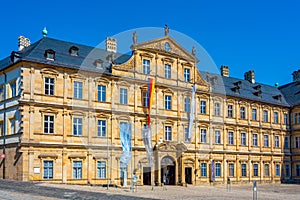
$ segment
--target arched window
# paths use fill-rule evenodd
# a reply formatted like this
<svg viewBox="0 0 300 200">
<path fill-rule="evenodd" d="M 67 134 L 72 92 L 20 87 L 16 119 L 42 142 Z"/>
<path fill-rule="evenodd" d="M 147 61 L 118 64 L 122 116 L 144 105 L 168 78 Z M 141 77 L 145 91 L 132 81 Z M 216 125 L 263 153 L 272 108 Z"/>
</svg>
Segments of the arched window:
<svg viewBox="0 0 300 200">
<path fill-rule="evenodd" d="M 49 50 L 46 50 L 44 55 L 46 59 L 51 60 L 55 60 L 55 51 L 51 49 L 47 49 Z"/>
<path fill-rule="evenodd" d="M 79 51 L 78 47 L 74 46 L 72 46 L 69 50 L 70 55 L 73 56 L 78 56 L 78 49 Z"/>
</svg>

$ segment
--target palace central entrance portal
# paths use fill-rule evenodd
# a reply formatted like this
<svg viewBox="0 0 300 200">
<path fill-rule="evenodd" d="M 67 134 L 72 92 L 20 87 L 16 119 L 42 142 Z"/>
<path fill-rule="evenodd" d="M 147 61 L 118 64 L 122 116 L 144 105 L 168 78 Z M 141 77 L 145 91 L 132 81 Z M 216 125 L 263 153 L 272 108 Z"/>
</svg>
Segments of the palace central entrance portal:
<svg viewBox="0 0 300 200">
<path fill-rule="evenodd" d="M 165 176 L 166 184 L 169 185 L 175 185 L 175 166 L 175 162 L 172 157 L 168 156 L 165 156 L 161 161 L 161 182 L 163 182 Z"/>
</svg>

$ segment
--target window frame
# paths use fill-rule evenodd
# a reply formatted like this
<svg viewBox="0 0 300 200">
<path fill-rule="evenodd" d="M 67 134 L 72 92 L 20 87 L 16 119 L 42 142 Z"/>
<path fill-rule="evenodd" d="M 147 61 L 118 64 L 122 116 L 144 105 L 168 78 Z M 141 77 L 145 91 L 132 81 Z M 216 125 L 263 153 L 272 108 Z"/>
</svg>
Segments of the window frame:
<svg viewBox="0 0 300 200">
<path fill-rule="evenodd" d="M 43 115 L 43 131 L 44 129 L 43 133 L 46 134 L 54 134 L 55 130 L 54 127 L 55 129 L 55 119 L 54 115 L 45 115 L 47 114 Z M 45 119 L 48 118 L 47 120 Z M 51 120 L 52 117 L 52 122 Z M 47 132 L 46 130 L 47 128 Z"/>
<path fill-rule="evenodd" d="M 165 99 L 164 97 L 165 103 L 164 104 L 166 105 L 164 106 L 166 111 L 167 110 L 172 110 L 172 95 L 165 95 Z"/>
<path fill-rule="evenodd" d="M 191 72 L 190 68 L 184 68 L 184 82 L 190 82 L 191 78 L 191 75 L 190 70 Z"/>
<path fill-rule="evenodd" d="M 258 134 L 257 133 L 253 133 L 252 136 L 252 144 L 254 147 L 258 147 Z"/>
<path fill-rule="evenodd" d="M 257 109 L 256 108 L 252 108 L 252 121 L 257 121 Z"/>
<path fill-rule="evenodd" d="M 106 179 L 107 175 L 107 162 L 102 160 L 98 160 L 96 163 L 96 167 L 97 171 L 96 170 L 97 178 L 100 179 Z M 104 166 L 100 164 L 103 164 L 104 162 Z"/>
<path fill-rule="evenodd" d="M 83 165 L 83 164 L 82 160 L 73 160 L 72 163 L 72 178 L 75 179 L 82 179 L 82 175 L 83 169 L 82 171 Z M 80 166 L 79 164 L 80 162 Z"/>
<path fill-rule="evenodd" d="M 99 84 L 97 87 L 97 98 L 98 102 L 106 102 L 106 91 L 107 87 L 105 85 Z"/>
<path fill-rule="evenodd" d="M 172 141 L 172 126 L 168 125 L 166 125 L 165 128 L 165 134 L 164 132 L 165 137 L 165 141 Z"/>
<path fill-rule="evenodd" d="M 201 177 L 205 178 L 206 176 L 207 178 L 207 163 L 201 163 Z"/>
<path fill-rule="evenodd" d="M 247 144 L 247 138 L 246 133 L 242 132 L 244 133 L 241 133 L 241 144 L 242 146 L 246 146 Z"/>
<path fill-rule="evenodd" d="M 189 97 L 185 97 L 184 100 L 184 111 L 188 113 L 190 113 L 191 109 L 191 99 Z"/>
<path fill-rule="evenodd" d="M 247 177 L 247 164 L 243 163 L 241 163 L 241 177 Z"/>
<path fill-rule="evenodd" d="M 54 96 L 55 94 L 55 78 L 51 77 L 44 77 L 44 94 L 47 95 Z M 53 80 L 53 84 L 52 82 L 51 80 Z"/>
<path fill-rule="evenodd" d="M 269 122 L 268 119 L 268 111 L 267 110 L 263 110 L 263 122 L 268 123 Z"/>
<path fill-rule="evenodd" d="M 217 117 L 221 116 L 220 110 L 221 112 L 221 107 L 219 102 L 215 102 L 214 105 L 214 115 Z"/>
<path fill-rule="evenodd" d="M 277 111 L 276 111 L 273 113 L 274 117 L 273 115 L 274 118 L 273 124 L 274 122 L 274 124 L 278 124 L 279 122 L 279 115 Z"/>
<path fill-rule="evenodd" d="M 245 120 L 246 118 L 246 110 L 244 106 L 241 106 L 240 109 L 240 119 Z"/>
<path fill-rule="evenodd" d="M 228 131 L 228 145 L 234 145 L 234 132 L 232 131 Z"/>
<path fill-rule="evenodd" d="M 200 114 L 204 114 L 205 116 L 206 112 L 206 101 L 202 100 L 200 102 Z"/>
<path fill-rule="evenodd" d="M 265 134 L 264 135 L 264 147 L 267 148 L 269 147 L 269 135 Z"/>
<path fill-rule="evenodd" d="M 97 122 L 97 136 L 100 137 L 106 137 L 107 131 L 107 121 L 104 119 L 98 119 Z M 104 122 L 104 126 L 103 126 L 102 122 Z M 100 125 L 99 123 L 100 121 Z M 103 129 L 104 127 L 104 130 Z M 104 135 L 103 133 L 104 132 Z"/>
<path fill-rule="evenodd" d="M 200 143 L 207 143 L 207 130 L 205 129 L 200 129 Z"/>
<path fill-rule="evenodd" d="M 53 160 L 43 160 L 43 179 L 46 180 L 50 180 L 54 178 L 54 164 Z M 52 163 L 52 165 L 45 165 L 45 163 Z M 44 172 L 47 171 L 47 173 Z"/>
<path fill-rule="evenodd" d="M 73 117 L 72 121 L 72 125 L 73 129 L 72 130 L 73 134 L 71 135 L 76 136 L 82 136 L 83 134 L 83 118 L 81 117 L 76 117 L 78 116 L 74 117 Z M 79 122 L 80 120 L 81 122 L 81 123 Z M 75 127 L 76 125 L 76 129 Z M 76 130 L 76 134 L 75 132 Z"/>
<path fill-rule="evenodd" d="M 78 99 L 83 99 L 83 82 L 79 81 L 74 81 L 73 84 L 73 98 Z"/>
<path fill-rule="evenodd" d="M 229 104 L 227 107 L 227 117 L 229 118 L 233 118 L 233 105 Z"/>
<path fill-rule="evenodd" d="M 219 130 L 215 130 L 215 144 L 221 144 L 221 131 Z M 217 135 L 217 133 L 218 133 L 218 134 Z"/>
<path fill-rule="evenodd" d="M 149 59 L 143 59 L 142 62 L 143 70 L 143 74 L 150 74 L 150 63 L 151 63 Z"/>
<path fill-rule="evenodd" d="M 171 73 L 171 64 L 164 64 L 164 78 L 169 79 L 171 79 L 172 78 Z"/>
<path fill-rule="evenodd" d="M 128 89 L 126 88 L 120 88 L 119 95 L 120 97 L 119 102 L 120 100 L 120 104 L 124 105 L 128 105 Z"/>
</svg>

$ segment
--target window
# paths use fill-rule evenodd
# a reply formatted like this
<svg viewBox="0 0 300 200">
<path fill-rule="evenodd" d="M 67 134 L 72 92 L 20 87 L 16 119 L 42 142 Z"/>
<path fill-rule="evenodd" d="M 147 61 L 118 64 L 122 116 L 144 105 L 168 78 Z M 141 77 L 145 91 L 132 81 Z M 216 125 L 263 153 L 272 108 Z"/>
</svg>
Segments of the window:
<svg viewBox="0 0 300 200">
<path fill-rule="evenodd" d="M 221 144 L 221 137 L 220 130 L 215 130 L 215 144 Z"/>
<path fill-rule="evenodd" d="M 201 134 L 201 139 L 200 137 L 201 143 L 206 143 L 206 129 L 202 129 L 200 130 Z"/>
<path fill-rule="evenodd" d="M 300 148 L 300 137 L 295 137 L 295 148 Z"/>
<path fill-rule="evenodd" d="M 184 80 L 185 82 L 189 82 L 190 80 L 190 69 L 188 68 L 184 68 Z"/>
<path fill-rule="evenodd" d="M 256 177 L 258 176 L 258 164 L 253 164 L 253 176 Z"/>
<path fill-rule="evenodd" d="M 127 96 L 127 89 L 121 88 L 120 91 L 120 104 L 127 104 L 128 103 Z"/>
<path fill-rule="evenodd" d="M 289 177 L 290 175 L 290 168 L 289 164 L 286 164 L 285 167 L 285 173 L 286 177 Z"/>
<path fill-rule="evenodd" d="M 73 161 L 73 179 L 82 179 L 82 161 Z"/>
<path fill-rule="evenodd" d="M 82 134 L 82 118 L 74 118 L 73 121 L 73 135 L 76 136 L 81 136 Z"/>
<path fill-rule="evenodd" d="M 4 90 L 3 85 L 0 85 L 0 101 L 4 100 Z"/>
<path fill-rule="evenodd" d="M 205 163 L 201 163 L 201 177 L 206 177 L 207 175 L 207 164 Z"/>
<path fill-rule="evenodd" d="M 54 132 L 54 116 L 45 115 L 44 118 L 44 133 L 51 134 L 55 133 Z"/>
<path fill-rule="evenodd" d="M 80 82 L 74 81 L 74 98 L 82 99 L 82 82 Z"/>
<path fill-rule="evenodd" d="M 297 124 L 298 113 L 294 113 L 294 124 Z"/>
<path fill-rule="evenodd" d="M 284 124 L 288 125 L 289 124 L 288 119 L 288 114 L 285 113 L 284 116 Z"/>
<path fill-rule="evenodd" d="M 256 147 L 258 146 L 258 135 L 256 134 L 251 135 L 253 136 L 252 140 L 253 138 L 253 146 Z"/>
<path fill-rule="evenodd" d="M 230 177 L 234 177 L 234 164 L 233 163 L 229 163 L 229 175 Z"/>
<path fill-rule="evenodd" d="M 150 60 L 144 59 L 143 60 L 143 74 L 150 74 Z"/>
<path fill-rule="evenodd" d="M 228 105 L 228 118 L 233 118 L 233 106 L 232 105 Z"/>
<path fill-rule="evenodd" d="M 253 108 L 252 111 L 252 119 L 253 121 L 257 121 L 257 109 Z"/>
<path fill-rule="evenodd" d="M 184 103 L 185 103 L 184 106 L 185 110 L 184 108 L 185 112 L 190 112 L 190 98 L 185 98 Z"/>
<path fill-rule="evenodd" d="M 44 160 L 43 163 L 43 179 L 53 179 L 53 161 Z"/>
<path fill-rule="evenodd" d="M 221 177 L 221 163 L 216 163 L 215 169 L 216 169 L 215 177 L 216 176 L 217 177 Z"/>
<path fill-rule="evenodd" d="M 96 59 L 94 63 L 93 63 L 97 69 L 103 69 L 103 60 L 99 59 L 97 59 L 97 61 Z"/>
<path fill-rule="evenodd" d="M 172 108 L 172 99 L 170 95 L 165 95 L 165 109 L 167 110 L 171 110 Z"/>
<path fill-rule="evenodd" d="M 228 143 L 229 145 L 233 145 L 234 143 L 234 139 L 233 132 L 228 132 Z"/>
<path fill-rule="evenodd" d="M 280 176 L 280 166 L 281 165 L 277 164 L 275 166 L 275 176 Z"/>
<path fill-rule="evenodd" d="M 220 116 L 220 103 L 216 102 L 214 105 L 214 112 L 215 116 Z"/>
<path fill-rule="evenodd" d="M 15 118 L 11 118 L 10 120 L 9 118 L 9 129 L 8 133 L 11 134 L 11 135 L 16 133 L 16 126 L 15 122 L 16 122 Z"/>
<path fill-rule="evenodd" d="M 268 112 L 269 111 L 265 110 L 263 112 L 264 117 L 263 121 L 266 122 L 268 122 Z"/>
<path fill-rule="evenodd" d="M 171 141 L 172 139 L 172 130 L 171 126 L 165 126 L 165 140 L 167 141 Z"/>
<path fill-rule="evenodd" d="M 300 165 L 298 163 L 296 166 L 296 176 L 300 176 Z"/>
<path fill-rule="evenodd" d="M 279 148 L 279 136 L 275 136 L 274 138 L 275 142 L 275 148 Z"/>
<path fill-rule="evenodd" d="M 7 97 L 8 98 L 12 98 L 16 96 L 17 94 L 16 80 L 13 81 L 11 81 L 8 85 L 7 95 L 6 93 Z"/>
<path fill-rule="evenodd" d="M 269 136 L 268 135 L 264 135 L 264 147 L 269 147 Z"/>
<path fill-rule="evenodd" d="M 98 85 L 98 101 L 101 102 L 106 102 L 106 86 L 100 85 Z"/>
<path fill-rule="evenodd" d="M 170 79 L 171 77 L 171 65 L 167 64 L 165 64 L 164 67 L 165 74 L 165 78 L 166 78 Z"/>
<path fill-rule="evenodd" d="M 4 134 L 4 128 L 3 130 L 4 126 L 3 121 L 0 121 L 0 136 L 3 136 Z"/>
<path fill-rule="evenodd" d="M 284 148 L 289 148 L 289 139 L 290 138 L 286 137 L 284 139 Z"/>
<path fill-rule="evenodd" d="M 200 104 L 200 113 L 202 114 L 206 114 L 206 101 L 201 101 Z"/>
<path fill-rule="evenodd" d="M 242 163 L 244 164 L 241 164 L 241 175 L 242 177 L 246 177 L 247 175 L 247 169 L 246 164 Z"/>
<path fill-rule="evenodd" d="M 240 110 L 240 119 L 245 119 L 245 107 L 241 107 Z"/>
<path fill-rule="evenodd" d="M 274 124 L 278 124 L 278 120 L 279 122 L 278 117 L 278 112 L 274 112 Z"/>
<path fill-rule="evenodd" d="M 69 50 L 70 55 L 73 56 L 78 56 L 78 48 L 74 46 L 72 46 Z"/>
<path fill-rule="evenodd" d="M 47 60 L 54 60 L 55 58 L 55 51 L 51 50 L 53 49 L 49 49 L 47 50 L 46 50 L 44 55 Z"/>
<path fill-rule="evenodd" d="M 148 107 L 149 105 L 149 93 L 144 91 L 142 94 L 143 98 L 143 102 L 142 102 L 144 107 Z"/>
<path fill-rule="evenodd" d="M 269 176 L 269 164 L 264 164 L 264 176 Z"/>
<path fill-rule="evenodd" d="M 107 136 L 106 135 L 106 121 L 104 120 L 98 120 L 97 130 L 98 134 L 98 136 L 103 137 Z"/>
<path fill-rule="evenodd" d="M 184 128 L 185 138 L 186 143 L 187 142 L 191 142 L 191 138 L 189 138 L 189 128 Z"/>
<path fill-rule="evenodd" d="M 106 162 L 104 161 L 98 161 L 97 164 L 97 178 L 106 178 Z"/>
<path fill-rule="evenodd" d="M 45 81 L 44 85 L 45 83 L 45 94 L 48 95 L 54 95 L 54 78 L 47 78 L 47 77 L 43 80 Z"/>
<path fill-rule="evenodd" d="M 246 146 L 246 133 L 241 133 L 241 144 L 242 146 Z"/>
</svg>

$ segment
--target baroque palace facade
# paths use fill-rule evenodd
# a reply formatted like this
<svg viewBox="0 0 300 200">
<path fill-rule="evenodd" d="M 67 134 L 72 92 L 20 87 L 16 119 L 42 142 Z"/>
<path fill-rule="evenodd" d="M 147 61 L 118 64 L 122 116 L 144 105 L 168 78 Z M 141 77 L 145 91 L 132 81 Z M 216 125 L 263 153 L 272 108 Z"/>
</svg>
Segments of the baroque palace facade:
<svg viewBox="0 0 300 200">
<path fill-rule="evenodd" d="M 294 72 L 294 81 L 286 85 L 279 87 L 256 83 L 253 71 L 245 72 L 245 80 L 229 77 L 229 67 L 221 66 L 221 75 L 198 70 L 195 49 L 190 53 L 168 35 L 168 29 L 165 29 L 165 36 L 151 41 L 138 43 L 134 32 L 131 56 L 116 53 L 117 41 L 107 37 L 105 50 L 45 37 L 33 44 L 25 37 L 19 37 L 19 50 L 0 61 L 0 118 L 1 136 L 0 140 L 2 149 L 0 174 L 2 178 L 29 181 L 45 181 L 78 184 L 104 184 L 123 185 L 125 177 L 132 182 L 133 173 L 137 175 L 139 184 L 144 185 L 161 184 L 165 175 L 167 184 L 179 184 L 184 183 L 198 185 L 214 183 L 226 183 L 229 177 L 232 183 L 244 183 L 256 181 L 263 183 L 300 181 L 300 106 L 299 90 L 300 71 Z M 152 167 L 148 162 L 142 136 L 142 132 L 147 122 L 147 102 L 148 78 L 152 78 L 156 81 L 151 116 L 153 156 Z M 119 164 L 122 151 L 120 137 L 120 123 L 131 123 L 132 153 L 127 168 Z M 187 137 L 191 105 L 192 87 L 196 83 L 194 123 L 191 140 Z"/>
</svg>

